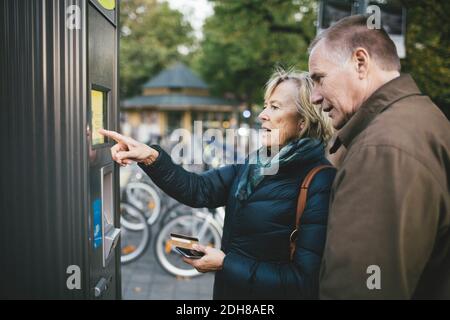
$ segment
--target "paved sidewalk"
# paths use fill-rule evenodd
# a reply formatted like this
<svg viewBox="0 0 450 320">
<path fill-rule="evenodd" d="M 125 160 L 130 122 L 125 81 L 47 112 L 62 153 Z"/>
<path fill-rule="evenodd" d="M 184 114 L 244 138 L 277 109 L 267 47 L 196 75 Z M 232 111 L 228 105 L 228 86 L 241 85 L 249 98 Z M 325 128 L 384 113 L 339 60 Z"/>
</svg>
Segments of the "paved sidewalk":
<svg viewBox="0 0 450 320">
<path fill-rule="evenodd" d="M 146 253 L 141 258 L 136 261 L 126 265 L 122 265 L 122 299 L 133 299 L 146 300 L 150 299 L 169 300 L 181 300 L 185 299 L 202 300 L 207 300 L 212 299 L 214 273 L 209 273 L 190 279 L 178 279 L 164 271 L 158 263 L 154 255 L 153 244 L 153 239 Z"/>
</svg>

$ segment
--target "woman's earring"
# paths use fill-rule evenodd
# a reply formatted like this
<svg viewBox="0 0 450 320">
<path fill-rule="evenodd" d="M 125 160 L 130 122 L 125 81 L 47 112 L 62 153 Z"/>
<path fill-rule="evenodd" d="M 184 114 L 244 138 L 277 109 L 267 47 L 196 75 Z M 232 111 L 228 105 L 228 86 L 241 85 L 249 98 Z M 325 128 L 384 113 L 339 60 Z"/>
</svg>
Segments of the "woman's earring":
<svg viewBox="0 0 450 320">
<path fill-rule="evenodd" d="M 298 131 L 302 131 L 304 129 L 305 123 L 303 120 L 300 122 L 300 130 Z"/>
</svg>

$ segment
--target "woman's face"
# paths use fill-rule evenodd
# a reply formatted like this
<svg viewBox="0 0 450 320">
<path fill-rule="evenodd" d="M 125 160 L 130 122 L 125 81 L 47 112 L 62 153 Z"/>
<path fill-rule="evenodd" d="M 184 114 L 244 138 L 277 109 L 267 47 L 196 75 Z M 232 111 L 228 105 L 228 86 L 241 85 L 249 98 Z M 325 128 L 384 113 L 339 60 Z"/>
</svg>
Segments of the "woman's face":
<svg viewBox="0 0 450 320">
<path fill-rule="evenodd" d="M 258 117 L 261 122 L 262 133 L 261 140 L 263 145 L 267 147 L 274 146 L 278 146 L 280 149 L 290 141 L 298 137 L 302 124 L 301 117 L 295 105 L 295 99 L 298 89 L 294 82 L 287 80 L 279 84 L 275 89 L 270 97 L 265 102 L 264 108 Z M 278 136 L 276 133 L 278 130 Z"/>
</svg>

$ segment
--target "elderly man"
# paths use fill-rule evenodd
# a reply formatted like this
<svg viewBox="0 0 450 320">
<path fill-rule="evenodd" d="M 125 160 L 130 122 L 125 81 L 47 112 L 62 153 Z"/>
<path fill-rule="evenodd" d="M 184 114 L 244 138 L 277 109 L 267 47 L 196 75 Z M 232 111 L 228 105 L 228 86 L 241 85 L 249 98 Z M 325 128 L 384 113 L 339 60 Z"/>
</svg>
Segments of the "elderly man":
<svg viewBox="0 0 450 320">
<path fill-rule="evenodd" d="M 341 20 L 318 36 L 311 45 L 309 67 L 315 85 L 312 96 L 313 103 L 320 104 L 329 115 L 335 128 L 339 130 L 330 152 L 335 152 L 343 145 L 347 150 L 333 185 L 330 207 L 327 242 L 321 270 L 320 297 L 326 299 L 396 299 L 425 298 L 450 299 L 450 124 L 443 114 L 428 97 L 422 94 L 411 77 L 405 74 L 400 75 L 400 63 L 394 44 L 384 30 L 368 29 L 365 16 L 353 16 Z"/>
</svg>

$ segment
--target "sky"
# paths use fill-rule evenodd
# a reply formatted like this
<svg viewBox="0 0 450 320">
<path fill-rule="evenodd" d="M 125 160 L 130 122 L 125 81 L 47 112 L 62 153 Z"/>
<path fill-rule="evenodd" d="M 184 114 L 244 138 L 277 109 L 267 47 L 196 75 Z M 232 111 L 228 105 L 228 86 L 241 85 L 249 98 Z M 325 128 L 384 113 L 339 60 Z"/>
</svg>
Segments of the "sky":
<svg viewBox="0 0 450 320">
<path fill-rule="evenodd" d="M 170 7 L 179 11 L 182 12 L 186 19 L 186 20 L 190 22 L 194 30 L 196 37 L 200 39 L 202 38 L 202 27 L 205 19 L 213 14 L 213 9 L 211 4 L 206 0 L 161 0 L 168 2 Z"/>
</svg>

